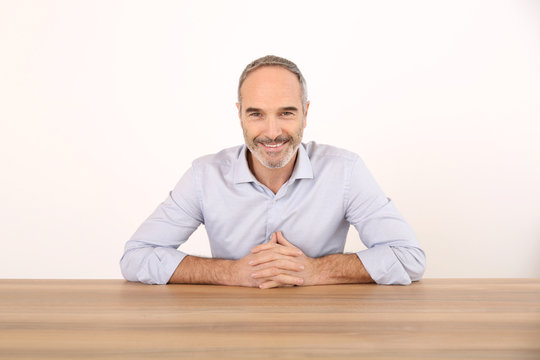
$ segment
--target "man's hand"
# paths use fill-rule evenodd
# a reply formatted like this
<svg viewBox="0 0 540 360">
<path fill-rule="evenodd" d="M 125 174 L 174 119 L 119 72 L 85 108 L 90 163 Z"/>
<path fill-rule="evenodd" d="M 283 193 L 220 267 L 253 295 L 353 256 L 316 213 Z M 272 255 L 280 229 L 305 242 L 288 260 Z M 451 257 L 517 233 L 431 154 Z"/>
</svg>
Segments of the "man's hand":
<svg viewBox="0 0 540 360">
<path fill-rule="evenodd" d="M 247 256 L 234 262 L 232 270 L 240 286 L 259 287 L 265 288 L 273 286 L 262 286 L 265 282 L 274 281 L 277 285 L 274 286 L 302 285 L 303 279 L 295 274 L 305 269 L 296 258 L 303 254 L 300 250 L 294 247 L 288 247 L 278 244 L 278 237 L 275 232 L 268 243 L 256 246 Z M 258 276 L 260 271 L 264 271 L 265 276 Z"/>
<path fill-rule="evenodd" d="M 260 282 L 259 288 L 267 288 L 295 285 L 312 285 L 316 284 L 317 273 L 316 266 L 317 260 L 307 256 L 299 249 L 289 242 L 279 230 L 272 235 L 271 240 L 267 243 L 256 246 L 251 250 L 252 258 L 248 263 L 253 266 L 252 277 Z"/>
<path fill-rule="evenodd" d="M 252 276 L 261 282 L 259 288 L 268 288 L 291 285 L 312 285 L 354 283 L 370 283 L 374 282 L 356 254 L 333 254 L 318 258 L 312 258 L 306 255 L 299 249 L 292 244 L 279 231 L 274 234 L 275 240 L 252 248 L 251 253 L 258 256 L 250 262 L 256 269 Z M 296 264 L 298 270 L 293 271 L 294 267 L 284 267 L 274 260 L 277 254 L 291 253 L 296 252 L 297 256 L 290 256 L 286 258 L 288 262 Z M 281 280 L 291 278 L 301 278 L 303 282 L 293 283 Z"/>
<path fill-rule="evenodd" d="M 304 283 L 303 277 L 297 274 L 305 269 L 298 258 L 304 254 L 282 238 L 280 245 L 278 241 L 278 236 L 275 232 L 268 243 L 255 247 L 256 251 L 252 251 L 242 258 L 237 260 L 213 259 L 196 257 L 188 255 L 179 265 L 168 283 L 183 283 L 216 284 L 266 288 L 267 287 L 300 285 Z M 259 271 L 263 271 L 266 276 L 258 276 Z"/>
</svg>

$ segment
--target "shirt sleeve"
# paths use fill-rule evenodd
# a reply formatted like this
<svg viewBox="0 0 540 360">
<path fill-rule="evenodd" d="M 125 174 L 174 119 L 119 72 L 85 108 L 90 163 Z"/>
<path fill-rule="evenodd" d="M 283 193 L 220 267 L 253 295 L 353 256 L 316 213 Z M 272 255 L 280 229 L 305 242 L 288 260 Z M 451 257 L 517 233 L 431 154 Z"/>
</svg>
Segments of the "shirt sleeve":
<svg viewBox="0 0 540 360">
<path fill-rule="evenodd" d="M 357 158 L 353 166 L 346 191 L 348 195 L 345 201 L 346 211 L 346 218 L 357 230 L 362 241 L 367 248 L 357 253 L 357 255 L 374 281 L 379 284 L 399 284 L 406 285 L 414 281 L 420 280 L 425 270 L 425 254 L 419 245 L 413 230 L 396 208 L 391 199 L 387 198 L 379 187 L 361 159 Z"/>
<path fill-rule="evenodd" d="M 187 254 L 177 250 L 179 246 L 187 240 L 203 221 L 203 217 L 196 186 L 194 170 L 190 168 L 184 175 L 166 199 L 157 208 L 139 227 L 126 244 L 123 256 L 120 261 L 121 270 L 125 279 L 131 281 L 137 281 L 149 284 L 167 284 L 177 267 Z"/>
</svg>

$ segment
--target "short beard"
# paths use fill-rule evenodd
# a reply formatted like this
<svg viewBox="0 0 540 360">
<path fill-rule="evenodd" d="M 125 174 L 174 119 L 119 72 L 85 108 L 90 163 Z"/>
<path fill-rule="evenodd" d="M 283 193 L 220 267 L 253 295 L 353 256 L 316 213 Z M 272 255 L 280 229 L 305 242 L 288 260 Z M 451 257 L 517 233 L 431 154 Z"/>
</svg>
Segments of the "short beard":
<svg viewBox="0 0 540 360">
<path fill-rule="evenodd" d="M 292 136 L 285 136 L 287 137 L 280 136 L 273 140 L 268 138 L 264 139 L 257 139 L 249 140 L 244 129 L 244 135 L 247 148 L 250 150 L 251 154 L 257 158 L 262 165 L 270 169 L 277 169 L 282 168 L 290 162 L 300 146 L 303 134 L 303 128 L 300 128 L 300 131 Z M 260 153 L 264 151 L 261 147 L 257 148 L 257 143 L 263 142 L 281 142 L 284 141 L 288 141 L 286 152 L 282 158 L 276 161 L 272 161 Z"/>
</svg>

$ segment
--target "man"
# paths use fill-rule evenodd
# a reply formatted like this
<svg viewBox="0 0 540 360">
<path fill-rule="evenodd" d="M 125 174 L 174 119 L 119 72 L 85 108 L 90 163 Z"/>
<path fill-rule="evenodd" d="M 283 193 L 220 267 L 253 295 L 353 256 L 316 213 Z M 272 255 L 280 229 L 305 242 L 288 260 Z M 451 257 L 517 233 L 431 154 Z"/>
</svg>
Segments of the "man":
<svg viewBox="0 0 540 360">
<path fill-rule="evenodd" d="M 233 285 L 267 288 L 285 286 L 348 283 L 408 284 L 421 278 L 425 267 L 425 256 L 418 244 L 412 230 L 388 198 L 381 191 L 357 154 L 330 146 L 313 143 L 301 144 L 309 106 L 305 81 L 298 67 L 289 60 L 274 56 L 266 56 L 250 63 L 240 77 L 237 108 L 246 144 L 197 159 L 171 192 L 167 198 L 139 228 L 127 243 L 120 263 L 123 275 L 128 280 L 153 284 L 186 283 Z M 187 255 L 177 250 L 201 223 L 205 224 L 209 239 L 213 258 L 204 258 Z M 367 249 L 354 254 L 342 254 L 350 223 L 357 229 Z"/>
</svg>

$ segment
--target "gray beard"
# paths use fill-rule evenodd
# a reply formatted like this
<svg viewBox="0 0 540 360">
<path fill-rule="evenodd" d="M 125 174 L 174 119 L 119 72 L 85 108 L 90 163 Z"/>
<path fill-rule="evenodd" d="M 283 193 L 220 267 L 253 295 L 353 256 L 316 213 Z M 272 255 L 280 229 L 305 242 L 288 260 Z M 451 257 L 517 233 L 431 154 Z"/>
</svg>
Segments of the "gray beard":
<svg viewBox="0 0 540 360">
<path fill-rule="evenodd" d="M 269 162 L 265 157 L 261 155 L 259 151 L 250 144 L 246 144 L 252 155 L 256 157 L 262 165 L 268 168 L 273 169 L 278 169 L 283 167 L 288 164 L 296 153 L 300 145 L 300 142 L 293 147 L 288 147 L 287 153 L 285 155 L 281 160 L 275 163 Z M 265 150 L 260 150 L 263 151 Z"/>
</svg>

